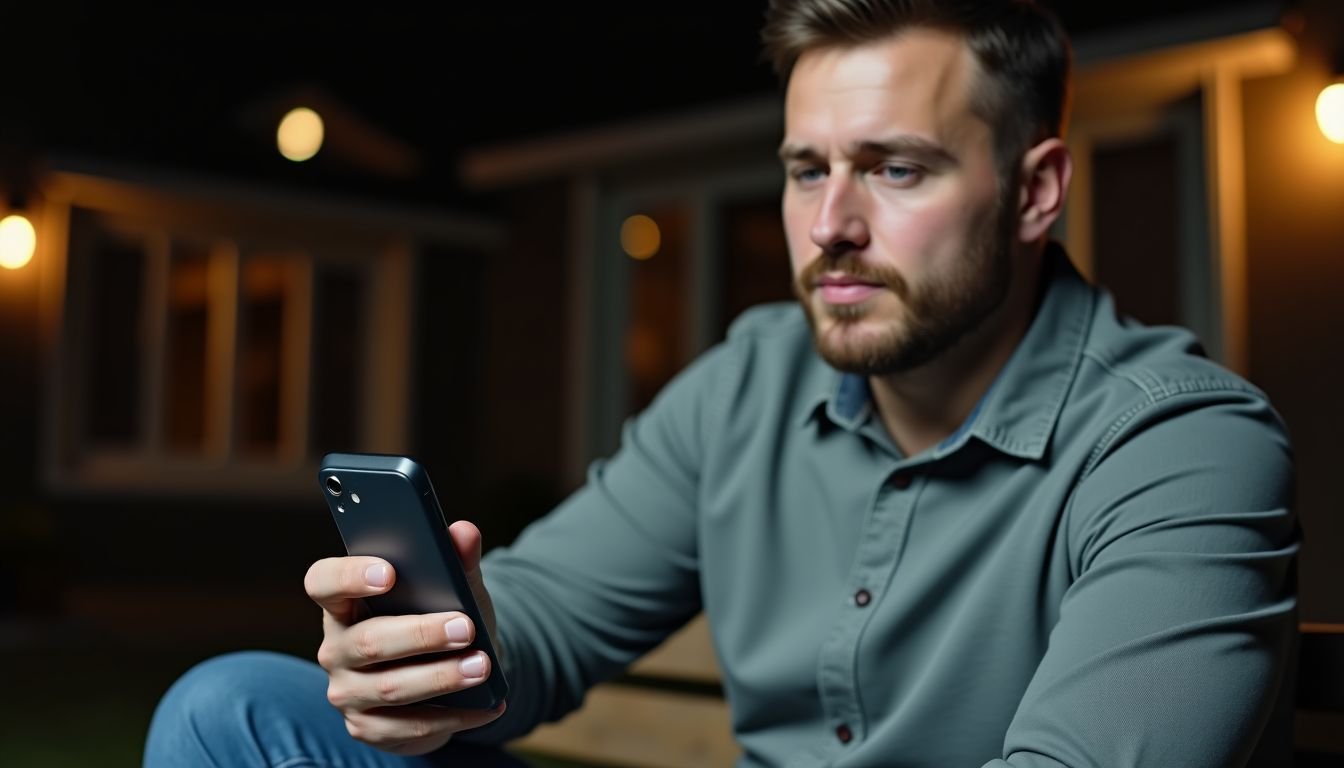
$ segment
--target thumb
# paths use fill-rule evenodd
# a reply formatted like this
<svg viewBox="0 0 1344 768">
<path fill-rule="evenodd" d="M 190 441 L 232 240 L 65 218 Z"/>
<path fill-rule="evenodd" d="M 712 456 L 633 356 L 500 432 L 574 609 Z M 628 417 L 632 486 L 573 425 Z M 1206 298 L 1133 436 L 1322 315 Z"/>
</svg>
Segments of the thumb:
<svg viewBox="0 0 1344 768">
<path fill-rule="evenodd" d="M 482 536 L 479 530 L 473 523 L 460 519 L 449 527 L 450 535 L 463 567 L 469 577 L 474 581 L 480 579 L 479 569 L 482 550 Z"/>
<path fill-rule="evenodd" d="M 467 521 L 458 521 L 449 526 L 449 532 L 460 559 L 471 589 L 487 626 L 486 631 L 493 635 L 496 631 L 495 618 L 492 601 L 485 587 L 481 570 L 482 538 L 480 531 L 475 525 Z"/>
</svg>

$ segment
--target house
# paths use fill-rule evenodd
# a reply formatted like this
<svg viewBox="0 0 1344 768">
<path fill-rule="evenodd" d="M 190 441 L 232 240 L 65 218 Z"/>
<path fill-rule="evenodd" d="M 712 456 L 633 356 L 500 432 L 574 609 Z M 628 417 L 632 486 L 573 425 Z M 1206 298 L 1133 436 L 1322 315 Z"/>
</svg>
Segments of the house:
<svg viewBox="0 0 1344 768">
<path fill-rule="evenodd" d="M 5 179 L 11 207 L 32 221 L 37 245 L 30 264 L 0 271 L 7 364 L 16 374 L 6 378 L 5 481 L 9 505 L 0 567 L 10 588 L 0 598 L 0 616 L 98 619 L 113 622 L 129 614 L 208 611 L 213 556 L 256 547 L 254 559 L 277 566 L 334 552 L 340 546 L 317 492 L 317 462 L 326 451 L 413 452 L 423 439 L 444 483 L 472 476 L 477 465 L 468 443 L 478 426 L 471 411 L 453 407 L 479 396 L 479 287 L 484 265 L 505 242 L 499 220 L 469 205 L 457 210 L 357 191 L 379 181 L 414 182 L 416 153 L 328 94 L 299 90 L 258 100 L 242 112 L 238 140 L 271 139 L 283 110 L 301 103 L 327 117 L 323 162 L 327 168 L 354 167 L 359 173 L 321 177 L 318 185 L 268 183 L 244 176 L 49 152 L 33 158 Z M 156 558 L 175 576 L 142 578 L 115 564 L 125 558 Z M 469 440 L 446 442 L 418 428 L 424 415 Z M 444 302 L 441 287 L 450 285 L 462 298 Z"/>
</svg>

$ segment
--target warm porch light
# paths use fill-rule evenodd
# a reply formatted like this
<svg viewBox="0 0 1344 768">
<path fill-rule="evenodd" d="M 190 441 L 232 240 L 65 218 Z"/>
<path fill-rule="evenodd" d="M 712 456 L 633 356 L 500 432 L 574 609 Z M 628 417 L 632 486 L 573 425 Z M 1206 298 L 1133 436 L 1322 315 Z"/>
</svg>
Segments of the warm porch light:
<svg viewBox="0 0 1344 768">
<path fill-rule="evenodd" d="M 299 107 L 288 112 L 280 122 L 277 132 L 277 145 L 282 155 L 291 161 L 300 162 L 305 161 L 315 156 L 320 149 L 324 139 L 324 125 L 321 117 L 314 110 L 304 107 Z"/>
<path fill-rule="evenodd" d="M 23 267 L 31 261 L 35 250 L 36 236 L 34 227 L 27 218 L 19 214 L 12 214 L 0 220 L 0 267 L 15 270 Z"/>
<path fill-rule="evenodd" d="M 639 214 L 628 217 L 622 224 L 620 237 L 623 250 L 632 258 L 639 260 L 647 260 L 657 254 L 661 244 L 661 234 L 657 223 L 647 215 Z"/>
<path fill-rule="evenodd" d="M 1344 145 L 1344 83 L 1338 82 L 1325 88 L 1320 94 L 1316 102 L 1316 113 L 1319 127 L 1324 135 L 1333 142 Z"/>
</svg>

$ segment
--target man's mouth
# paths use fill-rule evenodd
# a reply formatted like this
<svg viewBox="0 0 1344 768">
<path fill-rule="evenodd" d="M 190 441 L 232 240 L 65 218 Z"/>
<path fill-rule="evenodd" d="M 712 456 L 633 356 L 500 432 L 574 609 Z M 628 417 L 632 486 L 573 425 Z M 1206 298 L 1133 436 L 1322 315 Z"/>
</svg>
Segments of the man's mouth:
<svg viewBox="0 0 1344 768">
<path fill-rule="evenodd" d="M 823 275 L 815 281 L 815 286 L 826 303 L 836 305 L 843 305 L 859 303 L 871 297 L 884 288 L 883 284 L 863 280 L 852 276 L 842 275 Z"/>
</svg>

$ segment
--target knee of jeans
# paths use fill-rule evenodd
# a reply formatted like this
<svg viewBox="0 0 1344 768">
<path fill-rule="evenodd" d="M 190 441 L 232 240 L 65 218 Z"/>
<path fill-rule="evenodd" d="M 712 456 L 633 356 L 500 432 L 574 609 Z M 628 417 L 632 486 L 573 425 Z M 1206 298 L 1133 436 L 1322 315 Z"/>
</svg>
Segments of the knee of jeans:
<svg viewBox="0 0 1344 768">
<path fill-rule="evenodd" d="M 231 653 L 206 660 L 189 669 L 165 693 L 153 716 L 147 749 L 170 745 L 177 754 L 189 744 L 209 748 L 212 742 L 221 739 L 232 742 L 248 731 L 258 708 L 276 699 L 276 694 L 292 683 L 292 674 L 287 674 L 298 661 L 273 652 L 248 651 Z"/>
</svg>

